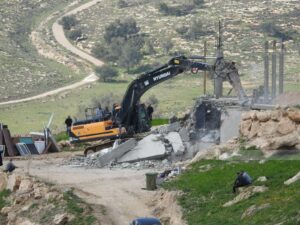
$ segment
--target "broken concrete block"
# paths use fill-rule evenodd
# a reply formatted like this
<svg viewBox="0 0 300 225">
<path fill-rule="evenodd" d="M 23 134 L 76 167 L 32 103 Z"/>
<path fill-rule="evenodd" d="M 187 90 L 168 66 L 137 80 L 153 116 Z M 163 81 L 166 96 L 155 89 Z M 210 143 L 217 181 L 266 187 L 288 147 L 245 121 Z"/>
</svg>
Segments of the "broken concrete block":
<svg viewBox="0 0 300 225">
<path fill-rule="evenodd" d="M 98 156 L 97 159 L 97 164 L 102 167 L 109 164 L 110 162 L 118 159 L 131 150 L 137 145 L 137 141 L 134 139 L 129 139 L 129 140 L 121 144 L 114 148 L 109 149 L 105 152 L 101 151 Z"/>
<path fill-rule="evenodd" d="M 179 130 L 179 134 L 183 142 L 189 142 L 190 141 L 189 134 L 188 130 L 184 127 Z"/>
<path fill-rule="evenodd" d="M 179 133 L 175 132 L 171 132 L 169 133 L 164 137 L 167 139 L 168 139 L 173 148 L 173 150 L 176 156 L 178 156 L 184 154 L 185 150 L 185 148 L 182 141 L 180 136 Z"/>
<path fill-rule="evenodd" d="M 170 132 L 178 132 L 180 130 L 181 126 L 180 127 L 180 122 L 176 122 L 166 125 L 162 126 L 157 129 L 158 133 L 162 134 L 166 134 Z"/>
<path fill-rule="evenodd" d="M 151 134 L 139 141 L 136 147 L 132 150 L 128 152 L 117 161 L 121 163 L 126 162 L 133 162 L 143 160 L 156 159 L 160 159 L 165 157 L 167 153 L 164 144 L 161 140 L 160 135 L 152 134 Z"/>
</svg>

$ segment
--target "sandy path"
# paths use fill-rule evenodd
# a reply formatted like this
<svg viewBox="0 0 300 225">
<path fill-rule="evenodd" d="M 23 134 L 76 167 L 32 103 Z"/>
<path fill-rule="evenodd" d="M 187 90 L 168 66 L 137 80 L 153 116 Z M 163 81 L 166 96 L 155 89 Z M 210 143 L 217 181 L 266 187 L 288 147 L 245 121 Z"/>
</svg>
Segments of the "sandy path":
<svg viewBox="0 0 300 225">
<path fill-rule="evenodd" d="M 128 225 L 130 221 L 137 217 L 151 216 L 151 210 L 147 204 L 153 199 L 156 192 L 142 190 L 145 185 L 145 174 L 147 170 L 116 169 L 111 170 L 107 169 L 86 169 L 77 167 L 63 166 L 59 166 L 53 162 L 59 159 L 53 159 L 49 160 L 33 160 L 30 165 L 29 174 L 42 179 L 62 186 L 75 188 L 76 193 L 87 202 L 91 204 L 105 206 L 107 215 L 111 222 L 106 222 L 106 225 Z M 27 168 L 27 161 L 17 161 L 16 163 L 20 168 Z"/>
<path fill-rule="evenodd" d="M 64 14 L 63 16 L 56 20 L 52 27 L 53 34 L 57 42 L 65 48 L 78 56 L 83 59 L 91 63 L 96 66 L 100 66 L 104 64 L 102 61 L 77 48 L 70 43 L 67 39 L 63 30 L 62 26 L 58 24 L 59 19 L 66 15 L 75 14 L 92 6 L 101 0 L 93 0 L 78 7 Z M 0 102 L 0 106 L 2 105 L 6 105 L 19 103 L 26 102 L 42 98 L 60 93 L 69 90 L 74 89 L 83 85 L 93 82 L 97 81 L 99 78 L 95 74 L 91 74 L 82 80 L 73 84 L 69 85 L 50 91 L 30 97 L 21 99 L 8 101 L 4 102 Z M 42 23 L 43 23 L 50 18 L 46 18 Z M 52 13 L 49 17 L 53 17 Z"/>
</svg>

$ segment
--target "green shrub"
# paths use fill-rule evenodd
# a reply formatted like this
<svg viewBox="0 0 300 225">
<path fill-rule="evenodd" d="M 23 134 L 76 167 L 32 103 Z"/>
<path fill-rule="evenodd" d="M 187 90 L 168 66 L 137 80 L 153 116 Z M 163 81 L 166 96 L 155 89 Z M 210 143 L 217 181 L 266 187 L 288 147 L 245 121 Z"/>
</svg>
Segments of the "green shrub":
<svg viewBox="0 0 300 225">
<path fill-rule="evenodd" d="M 97 75 L 101 80 L 105 82 L 110 81 L 115 77 L 118 76 L 118 71 L 114 68 L 108 65 L 103 65 L 105 66 L 97 67 L 96 66 L 95 71 Z"/>
</svg>

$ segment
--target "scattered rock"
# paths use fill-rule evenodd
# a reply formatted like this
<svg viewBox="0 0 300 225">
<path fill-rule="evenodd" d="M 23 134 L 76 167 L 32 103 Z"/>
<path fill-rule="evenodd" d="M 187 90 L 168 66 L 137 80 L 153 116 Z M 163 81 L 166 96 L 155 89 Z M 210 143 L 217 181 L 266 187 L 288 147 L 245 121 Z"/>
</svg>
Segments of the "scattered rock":
<svg viewBox="0 0 300 225">
<path fill-rule="evenodd" d="M 18 193 L 24 193 L 31 192 L 33 189 L 33 182 L 29 179 L 22 179 L 18 190 Z"/>
<path fill-rule="evenodd" d="M 242 214 L 241 219 L 245 219 L 243 218 L 248 217 L 252 216 L 257 213 L 257 212 L 267 208 L 270 207 L 270 204 L 266 203 L 268 204 L 264 204 L 259 206 L 253 205 L 251 206 Z"/>
<path fill-rule="evenodd" d="M 53 222 L 55 225 L 63 225 L 68 223 L 69 219 L 69 218 L 67 214 L 59 214 L 55 216 Z"/>
<path fill-rule="evenodd" d="M 7 214 L 12 211 L 12 207 L 3 207 L 1 210 L 1 214 L 5 215 L 5 216 L 9 215 Z"/>
<path fill-rule="evenodd" d="M 256 179 L 258 180 L 256 181 L 263 182 L 267 181 L 267 177 L 263 176 L 262 176 Z"/>
<path fill-rule="evenodd" d="M 300 170 L 295 176 L 289 179 L 284 182 L 285 185 L 289 185 L 294 183 L 300 180 Z"/>
<path fill-rule="evenodd" d="M 240 188 L 238 189 L 239 193 L 233 200 L 229 201 L 224 204 L 223 203 L 223 207 L 228 207 L 233 205 L 237 203 L 247 199 L 249 198 L 256 193 L 262 193 L 269 189 L 268 188 L 264 186 L 248 186 L 250 187 Z"/>
<path fill-rule="evenodd" d="M 241 120 L 240 129 L 240 134 L 243 136 L 248 137 L 248 135 L 249 135 L 252 123 L 252 121 L 250 120 L 243 120 L 242 122 Z"/>
</svg>

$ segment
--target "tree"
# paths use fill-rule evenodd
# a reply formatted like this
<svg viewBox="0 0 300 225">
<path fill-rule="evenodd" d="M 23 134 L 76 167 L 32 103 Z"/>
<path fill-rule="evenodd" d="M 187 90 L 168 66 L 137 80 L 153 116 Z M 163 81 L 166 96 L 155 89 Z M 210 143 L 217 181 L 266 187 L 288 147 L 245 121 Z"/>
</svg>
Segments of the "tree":
<svg viewBox="0 0 300 225">
<path fill-rule="evenodd" d="M 82 30 L 80 29 L 77 29 L 70 31 L 68 35 L 68 36 L 70 39 L 75 41 L 76 40 L 78 39 L 76 38 L 82 37 Z"/>
<path fill-rule="evenodd" d="M 118 76 L 118 71 L 114 68 L 110 66 L 106 65 L 103 66 L 94 68 L 97 75 L 101 80 L 105 82 L 110 81 L 115 77 Z"/>
<path fill-rule="evenodd" d="M 104 46 L 100 44 L 96 44 L 92 49 L 91 51 L 93 55 L 97 58 L 101 59 L 102 58 L 106 59 L 106 57 L 110 54 L 109 52 L 109 48 L 108 50 L 106 46 L 105 48 Z"/>
<path fill-rule="evenodd" d="M 140 62 L 143 57 L 141 53 L 139 48 L 127 42 L 122 49 L 122 53 L 120 59 L 119 57 L 119 61 L 120 65 L 126 67 L 128 72 L 129 72 L 130 68 L 136 65 Z"/>
<path fill-rule="evenodd" d="M 78 24 L 78 22 L 74 16 L 72 15 L 70 16 L 65 16 L 61 19 L 61 23 L 63 27 L 65 30 L 69 30 L 77 24 Z"/>
<path fill-rule="evenodd" d="M 112 23 L 105 28 L 104 38 L 107 44 L 112 42 L 113 38 L 123 37 L 126 41 L 130 36 L 136 35 L 139 31 L 141 29 L 137 27 L 136 21 L 132 18 L 127 18 L 123 21 L 117 20 Z"/>
</svg>

